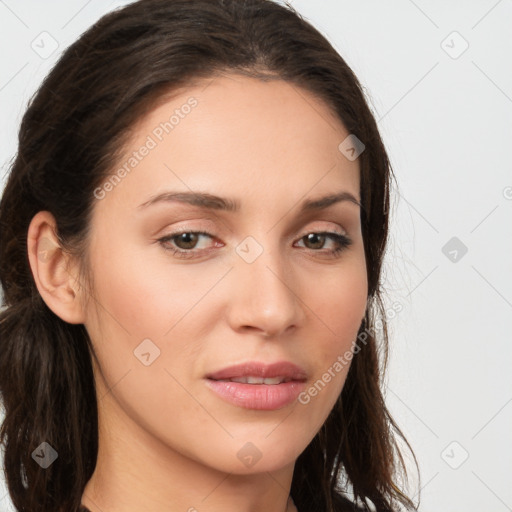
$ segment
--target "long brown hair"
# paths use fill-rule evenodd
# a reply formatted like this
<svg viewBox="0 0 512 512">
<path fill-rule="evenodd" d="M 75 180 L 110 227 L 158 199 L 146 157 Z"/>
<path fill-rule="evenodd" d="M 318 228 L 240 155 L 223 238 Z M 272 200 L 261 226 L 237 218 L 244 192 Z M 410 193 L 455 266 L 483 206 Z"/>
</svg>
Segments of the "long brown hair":
<svg viewBox="0 0 512 512">
<path fill-rule="evenodd" d="M 83 491 L 95 468 L 98 446 L 97 406 L 91 358 L 95 356 L 85 325 L 66 324 L 47 307 L 35 285 L 28 262 L 26 236 L 31 219 L 40 210 L 48 210 L 56 219 L 59 242 L 87 268 L 87 242 L 95 190 L 112 171 L 135 123 L 168 92 L 228 71 L 259 78 L 274 77 L 315 94 L 331 108 L 349 132 L 366 144 L 360 160 L 361 217 L 368 278 L 368 308 L 359 332 L 365 338 L 351 364 L 344 388 L 324 425 L 296 462 L 290 493 L 300 511 L 336 512 L 353 509 L 348 498 L 370 510 L 371 504 L 377 512 L 417 509 L 397 481 L 408 474 L 395 435 L 400 436 L 413 451 L 388 411 L 381 389 L 388 352 L 386 316 L 380 290 L 381 267 L 388 237 L 389 195 L 393 174 L 382 140 L 357 78 L 326 38 L 291 8 L 266 0 L 141 0 L 101 18 L 66 50 L 28 105 L 19 130 L 19 144 L 0 204 L 0 279 L 4 293 L 4 308 L 0 314 L 0 390 L 6 417 L 0 431 L 0 442 L 4 444 L 4 470 L 11 499 L 18 512 L 77 511 Z M 45 441 L 59 453 L 56 461 L 44 470 L 31 455 Z"/>
</svg>

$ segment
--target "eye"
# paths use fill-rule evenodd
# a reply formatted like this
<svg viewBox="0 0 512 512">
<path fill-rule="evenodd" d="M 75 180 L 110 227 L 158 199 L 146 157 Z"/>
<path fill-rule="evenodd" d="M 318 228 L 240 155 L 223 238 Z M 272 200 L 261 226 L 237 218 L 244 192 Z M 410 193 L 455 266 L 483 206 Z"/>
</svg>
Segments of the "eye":
<svg viewBox="0 0 512 512">
<path fill-rule="evenodd" d="M 213 248 L 196 248 L 201 237 L 215 239 L 214 235 L 204 231 L 184 231 L 173 233 L 157 240 L 163 248 L 179 258 L 192 258 L 202 256 L 197 253 L 209 253 Z M 330 257 L 335 257 L 353 243 L 346 235 L 335 232 L 310 232 L 298 240 L 307 244 L 312 252 L 321 254 Z M 324 250 L 324 244 L 329 240 L 334 244 L 334 248 Z"/>
<path fill-rule="evenodd" d="M 168 235 L 158 240 L 164 249 L 170 251 L 178 257 L 181 258 L 191 258 L 196 256 L 196 252 L 201 252 L 208 251 L 211 249 L 196 249 L 197 241 L 202 237 L 207 237 L 213 239 L 213 235 L 207 232 L 201 231 L 183 231 Z M 169 246 L 169 242 L 173 242 L 175 245 Z"/>
<path fill-rule="evenodd" d="M 326 240 L 330 239 L 334 241 L 335 247 L 326 251 L 328 256 L 335 257 L 346 248 L 351 245 L 352 241 L 345 235 L 335 232 L 311 232 L 301 238 L 300 241 L 304 240 L 308 244 L 313 246 L 313 251 L 318 252 L 318 249 L 323 249 Z"/>
</svg>

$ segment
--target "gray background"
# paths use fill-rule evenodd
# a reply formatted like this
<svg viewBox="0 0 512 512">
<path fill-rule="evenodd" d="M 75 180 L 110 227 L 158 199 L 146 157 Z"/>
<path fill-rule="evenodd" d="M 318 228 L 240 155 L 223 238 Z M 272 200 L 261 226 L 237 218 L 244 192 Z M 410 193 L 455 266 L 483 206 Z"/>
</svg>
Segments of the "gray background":
<svg viewBox="0 0 512 512">
<path fill-rule="evenodd" d="M 458 2 L 400 0 L 395 2 L 316 0 L 292 0 L 292 5 L 326 35 L 362 81 L 393 163 L 399 186 L 394 192 L 391 242 L 386 262 L 385 283 L 389 304 L 399 303 L 403 310 L 391 320 L 391 357 L 385 389 L 388 406 L 416 453 L 421 469 L 421 510 L 425 512 L 471 512 L 512 510 L 512 393 L 510 332 L 512 325 L 512 175 L 511 171 L 512 99 L 512 40 L 510 34 L 512 7 L 511 0 Z M 16 150 L 16 134 L 26 103 L 63 50 L 104 13 L 126 2 L 90 0 L 30 1 L 0 0 L 0 117 L 0 157 L 2 189 L 9 163 Z M 0 512 L 12 510 L 5 486 L 0 485 Z M 413 490 L 417 482 L 411 458 L 406 451 Z"/>
</svg>

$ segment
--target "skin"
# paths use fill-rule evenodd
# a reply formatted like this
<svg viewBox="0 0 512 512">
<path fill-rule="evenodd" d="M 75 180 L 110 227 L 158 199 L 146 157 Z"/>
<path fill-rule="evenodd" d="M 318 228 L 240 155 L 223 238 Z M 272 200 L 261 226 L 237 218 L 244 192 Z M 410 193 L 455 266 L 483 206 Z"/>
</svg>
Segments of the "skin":
<svg viewBox="0 0 512 512">
<path fill-rule="evenodd" d="M 173 512 L 194 511 L 279 512 L 295 510 L 288 500 L 295 461 L 324 423 L 343 387 L 350 362 L 307 404 L 296 402 L 274 411 L 251 410 L 227 403 L 205 386 L 205 374 L 245 361 L 291 361 L 305 369 L 309 389 L 343 353 L 352 349 L 367 305 L 367 276 L 358 204 L 342 201 L 324 210 L 298 216 L 300 202 L 342 191 L 350 192 L 359 202 L 359 164 L 344 157 L 337 146 L 350 134 L 324 103 L 308 92 L 281 80 L 265 82 L 231 73 L 187 88 L 148 113 L 134 128 L 134 135 L 126 149 L 126 156 L 139 149 L 155 128 L 192 96 L 199 102 L 104 198 L 95 200 L 89 244 L 89 255 L 94 289 L 79 286 L 78 263 L 57 246 L 55 221 L 49 212 L 39 212 L 32 220 L 28 235 L 29 258 L 37 288 L 50 308 L 66 322 L 85 324 L 100 362 L 94 366 L 99 408 L 100 441 L 97 466 L 81 500 L 92 512 Z M 200 191 L 240 200 L 240 212 L 208 210 L 176 202 L 160 203 L 141 210 L 137 207 L 156 193 L 171 191 Z M 193 258 L 180 259 L 157 240 L 179 229 L 209 232 L 213 237 L 200 236 L 188 251 L 203 251 Z M 306 240 L 306 234 L 327 231 L 345 234 L 353 243 L 334 257 L 327 254 L 337 246 L 335 239 Z M 250 264 L 234 250 L 248 235 L 257 241 L 263 252 Z M 133 353 L 145 338 L 161 351 L 147 367 Z M 236 454 L 249 441 L 262 457 L 249 468 Z M 165 244 L 186 250 L 187 245 L 175 238 Z"/>
</svg>

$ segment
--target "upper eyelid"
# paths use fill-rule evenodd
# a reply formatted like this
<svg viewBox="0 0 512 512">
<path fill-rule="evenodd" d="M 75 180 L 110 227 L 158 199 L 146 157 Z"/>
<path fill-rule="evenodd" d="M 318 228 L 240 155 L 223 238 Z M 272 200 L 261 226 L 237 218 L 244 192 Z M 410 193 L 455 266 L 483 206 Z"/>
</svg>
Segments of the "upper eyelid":
<svg viewBox="0 0 512 512">
<path fill-rule="evenodd" d="M 305 229 L 304 234 L 312 232 L 317 232 L 331 231 L 341 235 L 349 236 L 349 230 L 334 221 L 329 221 L 311 220 L 306 223 L 316 222 L 321 222 L 325 224 L 335 224 L 336 228 L 328 227 L 330 228 L 317 228 Z M 199 226 L 197 227 L 184 225 L 186 226 L 179 226 L 173 229 L 169 233 L 169 235 L 192 232 L 196 233 L 201 232 L 205 232 L 209 235 L 216 237 L 214 233 L 218 229 Z M 202 219 L 214 223 L 219 219 L 206 218 L 208 219 Z M 233 231 L 228 227 L 228 230 L 232 235 Z M 336 232 L 337 228 L 342 232 Z M 222 222 L 222 226 L 224 227 L 224 223 Z"/>
</svg>

